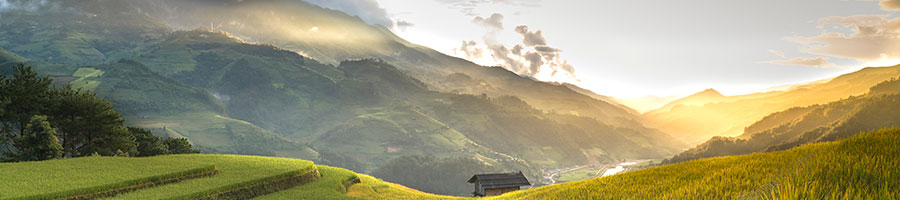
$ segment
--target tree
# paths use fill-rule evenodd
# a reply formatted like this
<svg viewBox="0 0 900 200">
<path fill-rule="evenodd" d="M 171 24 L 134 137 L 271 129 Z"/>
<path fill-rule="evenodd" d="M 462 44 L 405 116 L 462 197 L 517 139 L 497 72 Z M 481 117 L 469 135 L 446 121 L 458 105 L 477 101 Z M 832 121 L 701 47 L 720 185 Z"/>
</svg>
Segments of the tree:
<svg viewBox="0 0 900 200">
<path fill-rule="evenodd" d="M 0 78 L 0 98 L 3 98 L 5 102 L 4 111 L 0 116 L 0 142 L 4 142 L 7 151 L 11 151 L 9 142 L 16 142 L 12 139 L 25 136 L 25 128 L 30 122 L 33 116 L 46 112 L 48 108 L 51 95 L 51 87 L 52 80 L 47 77 L 39 77 L 38 73 L 22 64 L 13 67 L 13 75 L 12 79 Z"/>
<path fill-rule="evenodd" d="M 118 149 L 133 156 L 137 154 L 137 146 L 135 142 L 135 138 L 124 125 L 124 120 L 121 115 L 114 110 L 114 106 L 109 101 L 97 97 L 93 92 L 87 92 L 66 87 L 54 93 L 51 119 L 52 125 L 58 129 L 66 154 L 75 157 L 89 155 L 96 152 L 101 155 L 110 156 L 115 154 Z"/>
<path fill-rule="evenodd" d="M 142 157 L 160 155 L 168 154 L 169 153 L 167 145 L 162 141 L 160 137 L 154 136 L 151 131 L 142 128 L 132 127 L 128 127 L 128 131 L 134 136 L 137 146 L 137 154 L 133 154 L 138 157 Z"/>
<path fill-rule="evenodd" d="M 189 141 L 185 138 L 167 138 L 164 142 L 166 145 L 168 149 L 170 154 L 185 154 L 200 153 L 200 150 L 198 150 L 192 149 L 192 146 Z"/>
<path fill-rule="evenodd" d="M 63 153 L 63 149 L 56 136 L 56 131 L 52 128 L 51 128 L 46 116 L 35 115 L 26 126 L 24 130 L 24 135 L 15 138 L 15 147 L 18 151 L 10 153 L 5 153 L 10 155 L 19 161 L 35 161 L 53 159 L 61 157 Z"/>
</svg>

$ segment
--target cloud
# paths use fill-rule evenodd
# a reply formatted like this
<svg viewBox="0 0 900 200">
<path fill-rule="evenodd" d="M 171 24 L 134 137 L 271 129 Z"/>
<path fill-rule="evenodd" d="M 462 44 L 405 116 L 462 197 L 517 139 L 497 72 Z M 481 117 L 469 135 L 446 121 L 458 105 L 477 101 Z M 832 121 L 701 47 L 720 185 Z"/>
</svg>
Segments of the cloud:
<svg viewBox="0 0 900 200">
<path fill-rule="evenodd" d="M 474 12 L 476 8 L 482 5 L 487 4 L 500 4 L 516 6 L 531 7 L 535 7 L 540 6 L 540 0 L 435 0 L 435 1 L 446 4 L 449 4 L 451 9 L 456 9 L 465 14 L 469 16 L 476 16 L 479 14 Z"/>
<path fill-rule="evenodd" d="M 880 3 L 881 7 L 886 10 L 900 10 L 900 0 L 882 0 Z"/>
<path fill-rule="evenodd" d="M 375 0 L 306 0 L 307 2 L 315 4 L 322 7 L 341 11 L 351 15 L 358 16 L 368 23 L 373 24 L 382 25 L 388 27 L 394 27 L 394 22 L 389 16 L 386 10 Z"/>
<path fill-rule="evenodd" d="M 477 59 L 481 59 L 483 56 L 484 51 L 482 48 L 478 47 L 478 43 L 474 41 L 462 41 L 462 45 L 458 48 L 454 48 L 453 51 L 455 54 L 459 54 L 464 56 L 467 58 Z"/>
<path fill-rule="evenodd" d="M 397 21 L 396 22 L 398 27 L 410 27 L 414 26 L 414 24 L 410 22 L 399 20 Z"/>
<path fill-rule="evenodd" d="M 407 28 L 415 26 L 416 25 L 410 22 L 401 20 L 397 20 L 396 23 L 396 27 L 400 29 L 401 30 L 406 30 Z"/>
<path fill-rule="evenodd" d="M 785 65 L 806 66 L 821 66 L 825 65 L 829 63 L 827 58 L 819 57 L 813 58 L 796 57 L 786 60 L 782 60 L 770 61 L 770 63 L 774 64 Z"/>
<path fill-rule="evenodd" d="M 480 25 L 489 29 L 492 31 L 496 31 L 503 30 L 503 24 L 502 22 L 504 18 L 503 14 L 495 13 L 493 14 L 487 18 L 483 18 L 479 16 L 472 20 L 473 23 Z"/>
<path fill-rule="evenodd" d="M 17 10 L 32 10 L 47 9 L 53 9 L 61 7 L 58 1 L 46 0 L 0 0 L 0 11 Z"/>
<path fill-rule="evenodd" d="M 827 58 L 821 57 L 810 58 L 802 57 L 795 57 L 790 59 L 784 60 L 777 60 L 765 62 L 767 63 L 780 65 L 799 66 L 808 66 L 824 68 L 849 68 L 852 66 L 845 66 L 832 63 Z"/>
<path fill-rule="evenodd" d="M 521 34 L 523 37 L 523 42 L 526 46 L 530 46 L 547 45 L 546 39 L 543 36 L 541 30 L 538 30 L 534 32 L 529 32 L 527 26 L 521 25 L 523 26 L 518 26 L 513 30 L 517 33 Z"/>
<path fill-rule="evenodd" d="M 796 37 L 787 37 L 788 40 L 802 45 L 801 51 L 811 54 L 839 58 L 853 59 L 865 63 L 870 63 L 880 61 L 887 59 L 895 59 L 900 58 L 900 18 L 888 19 L 886 15 L 879 16 L 875 15 L 858 15 L 845 17 L 841 16 L 826 17 L 819 20 L 819 28 L 823 30 L 822 34 L 816 36 L 804 37 L 800 36 Z M 830 27 L 834 27 L 840 30 L 829 30 Z"/>
<path fill-rule="evenodd" d="M 461 47 L 453 49 L 454 53 L 458 56 L 473 60 L 479 60 L 486 57 L 498 65 L 518 74 L 536 78 L 543 78 L 543 80 L 576 80 L 574 66 L 570 65 L 560 54 L 563 50 L 546 45 L 548 43 L 541 30 L 530 31 L 528 26 L 518 26 L 512 30 L 522 36 L 521 44 L 513 44 L 511 48 L 497 42 L 496 37 L 503 29 L 502 21 L 504 16 L 496 13 L 487 18 L 477 17 L 471 22 L 481 25 L 486 29 L 486 33 L 482 38 L 484 45 L 479 44 L 474 41 L 463 41 Z"/>
<path fill-rule="evenodd" d="M 770 49 L 769 51 L 768 49 L 769 52 L 777 55 L 783 58 L 786 58 L 785 53 L 780 51 Z"/>
</svg>

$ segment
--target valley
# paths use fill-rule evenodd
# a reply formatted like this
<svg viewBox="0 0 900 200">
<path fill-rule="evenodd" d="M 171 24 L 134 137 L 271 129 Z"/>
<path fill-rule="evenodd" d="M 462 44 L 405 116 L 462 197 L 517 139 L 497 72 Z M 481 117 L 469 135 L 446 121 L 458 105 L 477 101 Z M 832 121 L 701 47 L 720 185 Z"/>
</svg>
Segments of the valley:
<svg viewBox="0 0 900 200">
<path fill-rule="evenodd" d="M 438 27 L 396 20 L 415 13 L 389 13 L 379 5 L 402 8 L 392 1 L 194 0 L 0 0 L 0 199 L 574 199 L 899 199 L 900 162 L 900 66 L 891 59 L 892 48 L 881 48 L 878 63 L 869 58 L 839 58 L 835 52 L 814 54 L 810 49 L 830 47 L 825 42 L 797 36 L 785 40 L 808 46 L 806 54 L 828 57 L 802 58 L 769 48 L 768 52 L 786 60 L 762 61 L 758 54 L 746 54 L 759 65 L 799 65 L 808 68 L 760 69 L 735 76 L 733 66 L 697 69 L 684 66 L 685 59 L 659 64 L 673 57 L 658 54 L 670 46 L 685 46 L 685 52 L 723 41 L 692 45 L 665 43 L 683 39 L 630 40 L 655 35 L 644 32 L 614 37 L 601 46 L 587 36 L 574 43 L 558 35 L 548 44 L 555 22 L 540 29 L 518 24 L 524 15 L 494 13 L 487 18 L 468 9 L 487 4 L 526 8 L 512 1 L 428 2 L 463 11 L 466 25 L 444 24 L 466 29 L 416 35 L 412 32 Z M 840 37 L 890 38 L 900 34 L 896 21 L 885 15 L 824 18 L 818 22 L 822 32 L 845 28 L 854 33 Z M 435 47 L 447 33 L 470 37 L 477 31 L 481 40 L 465 40 L 450 51 Z M 624 54 L 642 52 L 638 62 L 625 64 L 608 49 Z M 640 72 L 647 76 L 625 83 L 627 73 Z M 373 22 L 370 15 L 387 15 L 388 24 Z M 562 51 L 591 43 L 590 51 Z M 764 89 L 756 88 L 784 82 L 792 84 Z M 478 198 L 487 189 L 498 193 Z M 510 180 L 480 179 L 504 176 Z M 534 2 L 535 9 L 548 2 Z"/>
</svg>

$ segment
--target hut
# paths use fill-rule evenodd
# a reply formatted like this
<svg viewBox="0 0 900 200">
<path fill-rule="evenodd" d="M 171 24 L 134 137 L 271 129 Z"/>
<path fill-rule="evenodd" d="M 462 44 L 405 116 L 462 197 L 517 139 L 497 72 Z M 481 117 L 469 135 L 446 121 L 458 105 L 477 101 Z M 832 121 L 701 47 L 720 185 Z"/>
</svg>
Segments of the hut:
<svg viewBox="0 0 900 200">
<path fill-rule="evenodd" d="M 531 186 L 530 183 L 521 171 L 517 172 L 509 173 L 481 174 L 475 174 L 467 181 L 474 184 L 475 191 L 473 193 L 474 196 L 494 196 L 509 192 L 515 191 L 519 190 L 521 186 Z"/>
</svg>

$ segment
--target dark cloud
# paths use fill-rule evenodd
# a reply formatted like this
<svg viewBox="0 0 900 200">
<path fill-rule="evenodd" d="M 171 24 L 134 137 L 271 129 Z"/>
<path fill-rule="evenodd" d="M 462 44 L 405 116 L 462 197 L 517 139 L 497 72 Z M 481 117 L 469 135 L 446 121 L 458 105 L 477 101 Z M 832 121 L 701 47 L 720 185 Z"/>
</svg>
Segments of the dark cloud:
<svg viewBox="0 0 900 200">
<path fill-rule="evenodd" d="M 561 52 L 561 50 L 556 48 L 548 47 L 550 46 L 539 45 L 534 47 L 536 51 L 549 53 L 556 52 Z"/>
<path fill-rule="evenodd" d="M 888 10 L 900 10 L 900 0 L 882 0 L 880 3 L 883 9 Z"/>
<path fill-rule="evenodd" d="M 547 45 L 547 44 L 546 40 L 542 34 L 541 30 L 538 30 L 534 32 L 529 32 L 528 27 L 524 25 L 520 25 L 522 26 L 518 26 L 513 30 L 517 33 L 521 34 L 523 37 L 523 42 L 526 46 L 530 46 Z"/>
<path fill-rule="evenodd" d="M 539 53 L 535 52 L 528 52 L 523 56 L 529 63 L 529 72 L 533 74 L 536 74 L 540 72 L 541 68 L 544 64 L 543 60 L 543 56 Z"/>
<path fill-rule="evenodd" d="M 307 2 L 315 4 L 322 7 L 341 11 L 351 15 L 358 16 L 368 23 L 382 25 L 388 27 L 393 27 L 394 23 L 392 19 L 389 16 L 386 10 L 375 0 L 306 0 Z"/>
<path fill-rule="evenodd" d="M 472 22 L 487 28 L 492 31 L 496 31 L 503 30 L 503 24 L 502 22 L 504 18 L 503 14 L 495 13 L 493 14 L 487 18 L 483 18 L 479 16 L 475 18 Z"/>
</svg>

